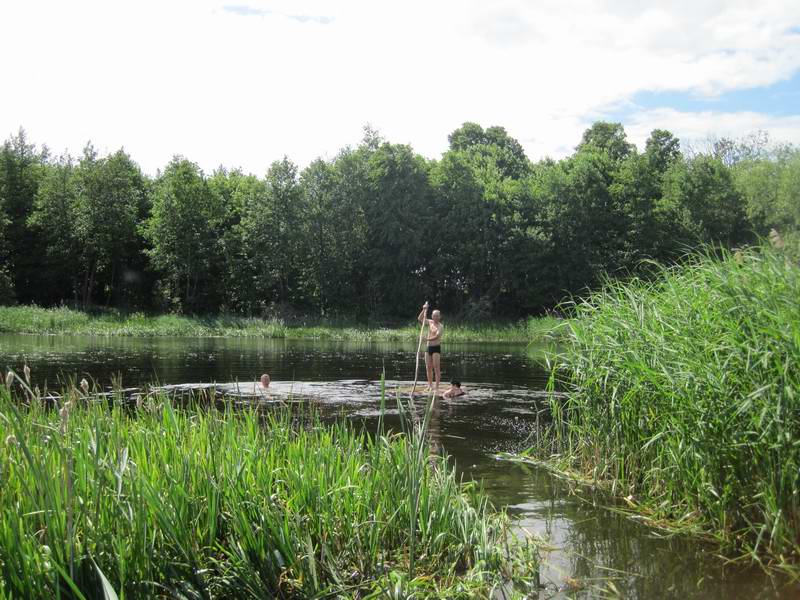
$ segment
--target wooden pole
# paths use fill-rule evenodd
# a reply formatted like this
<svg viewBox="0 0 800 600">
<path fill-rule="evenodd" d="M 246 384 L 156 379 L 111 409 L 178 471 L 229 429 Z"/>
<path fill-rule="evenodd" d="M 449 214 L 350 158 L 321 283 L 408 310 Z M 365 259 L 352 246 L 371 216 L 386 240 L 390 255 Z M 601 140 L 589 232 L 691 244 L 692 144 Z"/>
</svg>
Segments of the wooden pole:
<svg viewBox="0 0 800 600">
<path fill-rule="evenodd" d="M 427 300 L 424 304 L 424 313 L 420 331 L 417 353 L 416 353 L 415 376 L 414 383 L 411 394 L 412 400 L 415 393 L 418 380 L 419 362 L 420 355 L 425 325 L 426 325 L 428 304 Z"/>
</svg>

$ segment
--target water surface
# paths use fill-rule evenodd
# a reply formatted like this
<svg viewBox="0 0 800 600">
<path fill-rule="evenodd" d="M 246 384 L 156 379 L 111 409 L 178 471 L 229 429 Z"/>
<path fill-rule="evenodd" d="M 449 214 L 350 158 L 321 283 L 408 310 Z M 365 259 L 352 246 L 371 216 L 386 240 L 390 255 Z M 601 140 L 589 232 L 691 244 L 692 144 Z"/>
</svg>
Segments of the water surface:
<svg viewBox="0 0 800 600">
<path fill-rule="evenodd" d="M 431 422 L 431 442 L 451 455 L 462 476 L 480 480 L 494 502 L 518 518 L 518 534 L 538 536 L 549 546 L 544 557 L 540 598 L 564 597 L 599 598 L 617 594 L 626 598 L 748 599 L 800 597 L 800 589 L 766 577 L 759 569 L 725 565 L 714 554 L 714 549 L 681 536 L 665 539 L 656 532 L 603 507 L 604 501 L 570 493 L 569 485 L 536 468 L 494 459 L 495 452 L 523 449 L 540 411 L 547 374 L 541 363 L 541 353 L 519 344 L 451 344 L 443 346 L 443 378 L 459 378 L 469 391 L 467 396 L 438 403 Z M 378 414 L 381 372 L 385 372 L 388 387 L 405 386 L 414 378 L 414 344 L 366 343 L 207 338 L 190 339 L 54 336 L 27 336 L 0 334 L 0 366 L 20 370 L 25 363 L 31 367 L 33 382 L 41 387 L 59 388 L 62 382 L 86 377 L 106 387 L 114 380 L 124 386 L 216 383 L 248 391 L 263 371 L 272 375 L 273 398 L 301 394 L 316 402 L 329 414 L 343 414 L 372 426 Z"/>
</svg>

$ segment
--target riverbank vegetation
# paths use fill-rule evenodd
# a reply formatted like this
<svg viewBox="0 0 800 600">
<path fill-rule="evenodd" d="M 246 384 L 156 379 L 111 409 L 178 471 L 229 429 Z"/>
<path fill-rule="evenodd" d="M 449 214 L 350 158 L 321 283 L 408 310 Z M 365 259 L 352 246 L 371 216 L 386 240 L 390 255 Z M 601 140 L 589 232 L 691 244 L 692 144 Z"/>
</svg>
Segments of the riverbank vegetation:
<svg viewBox="0 0 800 600">
<path fill-rule="evenodd" d="M 575 304 L 556 372 L 569 394 L 551 400 L 552 422 L 531 450 L 530 455 L 625 498 L 629 507 L 657 522 L 711 533 L 726 545 L 748 553 L 755 559 L 777 563 L 796 572 L 800 553 L 800 447 L 797 439 L 800 423 L 800 268 L 780 249 L 767 247 L 733 252 L 711 250 L 679 267 L 661 268 L 656 279 L 608 283 L 603 290 Z"/>
<path fill-rule="evenodd" d="M 425 159 L 406 145 L 391 143 L 369 129 L 358 147 L 344 149 L 331 160 L 316 160 L 301 170 L 287 158 L 273 163 L 262 177 L 224 168 L 206 174 L 188 158 L 176 157 L 153 177 L 142 173 L 133 158 L 121 150 L 102 157 L 90 144 L 79 157 L 56 157 L 30 143 L 22 131 L 0 147 L 0 303 L 108 307 L 131 312 L 281 317 L 289 313 L 329 318 L 408 319 L 426 299 L 450 317 L 472 322 L 527 317 L 598 285 L 605 275 L 638 273 L 645 258 L 669 264 L 703 242 L 731 246 L 748 242 L 775 229 L 792 245 L 800 220 L 796 201 L 800 169 L 800 151 L 755 136 L 739 142 L 724 139 L 681 151 L 679 141 L 666 130 L 654 130 L 641 151 L 628 141 L 620 124 L 599 122 L 585 131 L 573 154 L 560 160 L 529 161 L 518 141 L 502 128 L 466 123 L 449 135 L 449 148 L 438 160 Z"/>
<path fill-rule="evenodd" d="M 375 324 L 358 324 L 349 320 L 303 319 L 285 320 L 278 318 L 260 318 L 225 315 L 202 317 L 171 315 L 150 316 L 139 313 L 128 314 L 113 310 L 91 313 L 68 308 L 12 307 L 0 307 L 0 332 L 39 334 L 66 334 L 106 336 L 235 337 L 256 337 L 286 339 L 307 339 L 374 342 L 385 341 L 417 342 L 419 335 L 418 323 L 401 326 L 388 327 Z M 532 317 L 515 322 L 471 324 L 447 323 L 447 342 L 512 342 L 525 343 L 545 341 L 561 332 L 562 320 L 554 317 Z"/>
<path fill-rule="evenodd" d="M 83 391 L 68 390 L 49 407 L 19 379 L 11 376 L 6 386 L 0 385 L 0 570 L 0 598 L 132 598 L 312 598 L 323 597 L 396 598 L 458 598 L 489 597 L 496 586 L 535 583 L 537 570 L 535 548 L 508 535 L 508 517 L 492 509 L 479 487 L 459 483 L 445 459 L 429 455 L 424 421 L 415 427 L 410 419 L 405 433 L 370 436 L 346 422 L 325 425 L 308 409 L 221 408 L 175 404 L 166 396 L 151 397 L 134 407 L 90 399 Z"/>
</svg>

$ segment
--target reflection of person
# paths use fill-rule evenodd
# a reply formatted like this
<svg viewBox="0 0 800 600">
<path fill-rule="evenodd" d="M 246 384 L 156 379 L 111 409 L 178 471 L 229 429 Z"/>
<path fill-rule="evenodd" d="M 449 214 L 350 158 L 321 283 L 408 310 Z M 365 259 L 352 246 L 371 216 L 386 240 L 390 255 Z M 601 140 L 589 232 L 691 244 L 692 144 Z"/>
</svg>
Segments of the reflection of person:
<svg viewBox="0 0 800 600">
<path fill-rule="evenodd" d="M 420 323 L 427 322 L 428 327 L 427 346 L 425 358 L 428 386 L 427 391 L 434 389 L 434 392 L 438 394 L 439 387 L 441 380 L 441 340 L 443 332 L 443 325 L 441 322 L 441 314 L 439 310 L 434 310 L 431 315 L 431 319 L 425 319 L 428 307 L 427 301 L 423 306 L 422 310 L 418 317 Z M 435 388 L 433 388 L 433 377 L 435 371 Z"/>
<path fill-rule="evenodd" d="M 267 389 L 269 386 L 271 380 L 269 375 L 265 373 L 260 378 L 260 387 L 263 389 Z"/>
<path fill-rule="evenodd" d="M 443 398 L 454 398 L 466 394 L 466 390 L 462 387 L 460 381 L 454 379 L 451 382 L 451 387 L 443 393 Z"/>
</svg>

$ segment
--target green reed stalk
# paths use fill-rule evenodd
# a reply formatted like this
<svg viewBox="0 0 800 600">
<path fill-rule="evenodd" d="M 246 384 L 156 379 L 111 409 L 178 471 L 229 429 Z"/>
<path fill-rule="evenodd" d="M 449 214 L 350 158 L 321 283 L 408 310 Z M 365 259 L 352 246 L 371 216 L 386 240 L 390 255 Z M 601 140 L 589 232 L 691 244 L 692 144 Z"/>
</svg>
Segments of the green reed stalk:
<svg viewBox="0 0 800 600">
<path fill-rule="evenodd" d="M 630 504 L 655 519 L 712 532 L 727 544 L 746 549 L 757 561 L 766 556 L 787 566 L 800 556 L 800 329 L 800 268 L 779 252 L 764 248 L 745 251 L 710 253 L 683 266 L 662 270 L 657 280 L 609 283 L 604 290 L 576 304 L 558 374 L 569 388 L 568 399 L 553 398 L 551 426 L 539 442 L 538 455 L 555 454 L 560 464 L 628 499 Z"/>
<path fill-rule="evenodd" d="M 491 509 L 484 494 L 458 483 L 445 462 L 420 452 L 421 432 L 367 435 L 344 421 L 325 425 L 309 407 L 282 408 L 272 411 L 180 405 L 164 395 L 147 400 L 136 410 L 121 401 L 97 401 L 78 390 L 65 390 L 64 401 L 54 407 L 17 379 L 0 390 L 0 598 L 106 598 L 110 588 L 123 598 L 173 597 L 194 598 L 311 598 L 334 596 L 380 597 L 390 587 L 418 597 L 487 597 L 492 587 L 508 579 L 532 580 L 536 573 L 535 550 L 518 543 L 504 551 L 508 517 Z"/>
</svg>

